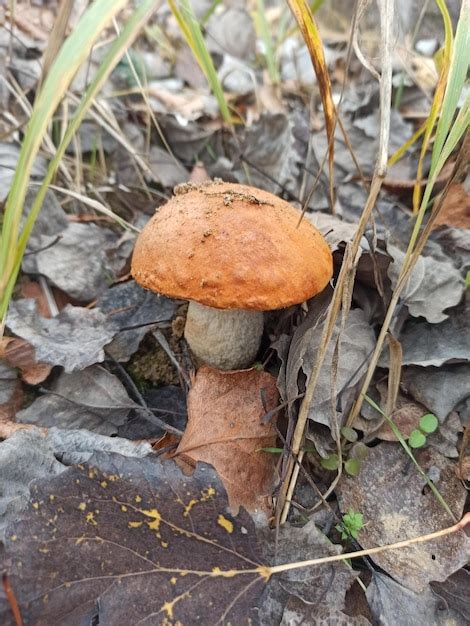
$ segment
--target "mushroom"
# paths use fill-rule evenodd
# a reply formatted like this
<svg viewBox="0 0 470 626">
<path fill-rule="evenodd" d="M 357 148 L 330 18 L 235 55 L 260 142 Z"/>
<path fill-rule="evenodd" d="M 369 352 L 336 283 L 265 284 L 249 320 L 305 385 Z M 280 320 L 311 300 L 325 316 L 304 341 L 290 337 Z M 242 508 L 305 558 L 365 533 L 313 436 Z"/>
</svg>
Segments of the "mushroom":
<svg viewBox="0 0 470 626">
<path fill-rule="evenodd" d="M 143 287 L 170 297 L 190 300 L 184 334 L 193 354 L 199 360 L 219 369 L 229 370 L 242 369 L 252 364 L 258 352 L 263 331 L 263 312 L 287 307 L 307 300 L 323 290 L 332 276 L 332 256 L 328 245 L 319 232 L 306 220 L 299 221 L 300 213 L 285 201 L 266 191 L 243 185 L 216 181 L 201 185 L 184 184 L 175 189 L 175 196 L 162 206 L 144 228 L 137 240 L 132 259 L 132 273 L 136 281 Z"/>
</svg>

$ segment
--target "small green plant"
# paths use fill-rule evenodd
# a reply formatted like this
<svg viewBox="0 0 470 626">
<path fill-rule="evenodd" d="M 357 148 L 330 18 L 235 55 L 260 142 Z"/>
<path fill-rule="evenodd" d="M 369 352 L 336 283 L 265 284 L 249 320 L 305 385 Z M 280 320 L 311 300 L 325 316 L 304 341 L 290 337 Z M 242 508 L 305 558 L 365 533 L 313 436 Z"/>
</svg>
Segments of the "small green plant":
<svg viewBox="0 0 470 626">
<path fill-rule="evenodd" d="M 418 428 L 412 431 L 408 439 L 409 446 L 414 449 L 423 447 L 426 443 L 427 439 L 426 435 L 433 433 L 437 430 L 439 423 L 437 417 L 430 413 L 423 415 L 420 419 Z"/>
<path fill-rule="evenodd" d="M 342 516 L 342 522 L 335 526 L 336 530 L 341 533 L 341 539 L 345 541 L 351 538 L 357 540 L 359 532 L 360 532 L 364 525 L 363 514 L 350 509 L 346 514 Z"/>
<path fill-rule="evenodd" d="M 351 476 L 356 476 L 359 474 L 362 462 L 367 455 L 368 449 L 366 445 L 357 441 L 358 437 L 357 431 L 348 427 L 343 427 L 340 432 L 343 438 L 346 442 L 343 446 L 343 466 L 346 473 Z M 340 463 L 338 454 L 331 454 L 325 458 L 321 459 L 321 466 L 325 469 L 332 471 L 336 471 Z"/>
</svg>

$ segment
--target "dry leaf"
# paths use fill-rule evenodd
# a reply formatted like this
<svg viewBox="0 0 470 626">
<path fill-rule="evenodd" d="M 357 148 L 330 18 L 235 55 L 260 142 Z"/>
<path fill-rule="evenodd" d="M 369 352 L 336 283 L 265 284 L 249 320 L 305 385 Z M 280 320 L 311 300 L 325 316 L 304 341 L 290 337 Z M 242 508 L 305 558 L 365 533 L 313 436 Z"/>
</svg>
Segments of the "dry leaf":
<svg viewBox="0 0 470 626">
<path fill-rule="evenodd" d="M 359 542 L 365 549 L 427 534 L 450 525 L 452 520 L 429 488 L 424 478 L 416 469 L 403 449 L 396 444 L 382 443 L 370 450 L 362 465 L 359 476 L 345 478 L 340 487 L 340 505 L 342 511 L 352 510 L 362 512 L 364 516 L 364 526 L 359 534 Z M 416 592 L 424 591 L 430 581 L 443 581 L 451 574 L 467 563 L 470 557 L 470 539 L 462 530 L 446 537 L 397 550 L 383 552 L 373 556 L 373 560 L 399 583 Z M 416 459 L 424 472 L 428 473 L 457 520 L 461 517 L 467 493 L 455 474 L 455 465 L 431 447 L 414 452 Z"/>
<path fill-rule="evenodd" d="M 90 624 L 96 622 L 106 626 L 132 624 L 166 625 L 175 624 L 248 624 L 265 582 L 253 568 L 259 566 L 258 547 L 253 523 L 244 510 L 236 519 L 226 513 L 227 498 L 214 469 L 200 464 L 190 478 L 184 477 L 174 462 L 151 458 L 127 458 L 118 454 L 97 453 L 89 463 L 69 468 L 58 476 L 44 477 L 32 486 L 30 503 L 21 520 L 16 519 L 6 530 L 6 558 L 1 565 L 7 572 L 26 623 L 37 626 Z M 5 601 L 0 601 L 0 623 L 12 623 Z"/>
<path fill-rule="evenodd" d="M 207 462 L 215 467 L 227 491 L 230 504 L 234 509 L 242 506 L 251 512 L 265 507 L 263 501 L 270 494 L 274 477 L 276 456 L 260 449 L 275 446 L 276 432 L 271 423 L 265 424 L 261 421 L 265 414 L 276 407 L 278 402 L 278 393 L 275 379 L 270 374 L 253 369 L 223 372 L 205 366 L 200 368 L 188 396 L 188 425 L 176 453 L 184 459 Z"/>
<path fill-rule="evenodd" d="M 36 351 L 34 347 L 25 340 L 11 337 L 3 337 L 0 341 L 0 357 L 4 359 L 12 367 L 19 368 L 23 379 L 27 384 L 35 385 L 44 381 L 49 375 L 53 366 L 46 363 L 40 363 L 36 361 Z"/>
<path fill-rule="evenodd" d="M 13 419 L 18 409 L 21 407 L 23 396 L 21 384 L 17 377 L 17 373 L 4 362 L 0 361 L 0 422 L 7 422 Z"/>
<path fill-rule="evenodd" d="M 451 185 L 445 198 L 441 209 L 434 223 L 433 229 L 443 224 L 459 228 L 470 228 L 470 196 L 465 190 L 463 186 L 459 184 Z"/>
</svg>

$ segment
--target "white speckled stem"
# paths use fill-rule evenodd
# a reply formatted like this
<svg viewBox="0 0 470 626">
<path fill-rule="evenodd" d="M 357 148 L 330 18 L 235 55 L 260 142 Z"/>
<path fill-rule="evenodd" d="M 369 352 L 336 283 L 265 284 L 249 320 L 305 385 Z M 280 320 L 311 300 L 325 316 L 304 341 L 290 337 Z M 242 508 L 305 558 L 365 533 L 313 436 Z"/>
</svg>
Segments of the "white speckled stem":
<svg viewBox="0 0 470 626">
<path fill-rule="evenodd" d="M 258 351 L 263 331 L 263 313 L 259 311 L 249 311 L 233 309 L 227 310 L 216 309 L 191 301 L 189 305 L 185 329 L 185 337 L 193 353 L 198 359 L 207 364 L 222 370 L 231 370 L 242 369 L 252 365 Z"/>
</svg>

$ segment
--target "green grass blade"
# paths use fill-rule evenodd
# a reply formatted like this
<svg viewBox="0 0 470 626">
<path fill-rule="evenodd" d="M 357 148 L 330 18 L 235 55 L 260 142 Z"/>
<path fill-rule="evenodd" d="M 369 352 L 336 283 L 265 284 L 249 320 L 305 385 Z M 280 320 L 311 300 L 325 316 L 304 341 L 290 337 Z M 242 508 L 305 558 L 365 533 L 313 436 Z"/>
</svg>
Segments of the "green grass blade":
<svg viewBox="0 0 470 626">
<path fill-rule="evenodd" d="M 280 80 L 275 54 L 273 42 L 266 16 L 266 12 L 264 2 L 264 0 L 256 0 L 256 4 L 257 8 L 255 16 L 255 22 L 257 26 L 257 29 L 265 47 L 265 58 L 269 77 L 272 84 L 278 84 Z"/>
<path fill-rule="evenodd" d="M 0 318 L 4 320 L 21 262 L 30 234 L 40 210 L 49 185 L 65 152 L 67 147 L 72 139 L 92 102 L 112 71 L 136 36 L 143 27 L 151 13 L 159 7 L 154 0 L 144 0 L 129 19 L 118 38 L 114 41 L 102 62 L 93 80 L 82 98 L 58 148 L 54 157 L 49 164 L 46 175 L 36 196 L 20 237 L 15 243 L 13 254 L 12 270 L 7 277 L 7 282 L 0 303 Z M 55 65 L 51 69 L 52 76 Z"/>
<path fill-rule="evenodd" d="M 84 14 L 70 36 L 64 43 L 37 97 L 22 145 L 15 174 L 5 208 L 0 247 L 0 298 L 10 274 L 15 254 L 15 247 L 22 213 L 22 209 L 27 190 L 32 167 L 41 145 L 49 123 L 63 96 L 80 66 L 87 58 L 94 44 L 109 21 L 127 4 L 127 0 L 96 0 Z"/>
<path fill-rule="evenodd" d="M 436 134 L 431 161 L 431 177 L 436 168 L 439 157 L 451 126 L 468 72 L 470 64 L 470 0 L 463 0 L 460 16 L 457 26 L 450 69 L 442 106 L 441 115 L 437 127 Z"/>
<path fill-rule="evenodd" d="M 184 37 L 206 78 L 213 93 L 217 100 L 222 117 L 227 124 L 232 124 L 232 117 L 221 85 L 218 76 L 201 31 L 200 27 L 189 0 L 179 0 L 178 3 L 173 0 L 168 0 L 168 4 L 181 30 Z"/>
</svg>

